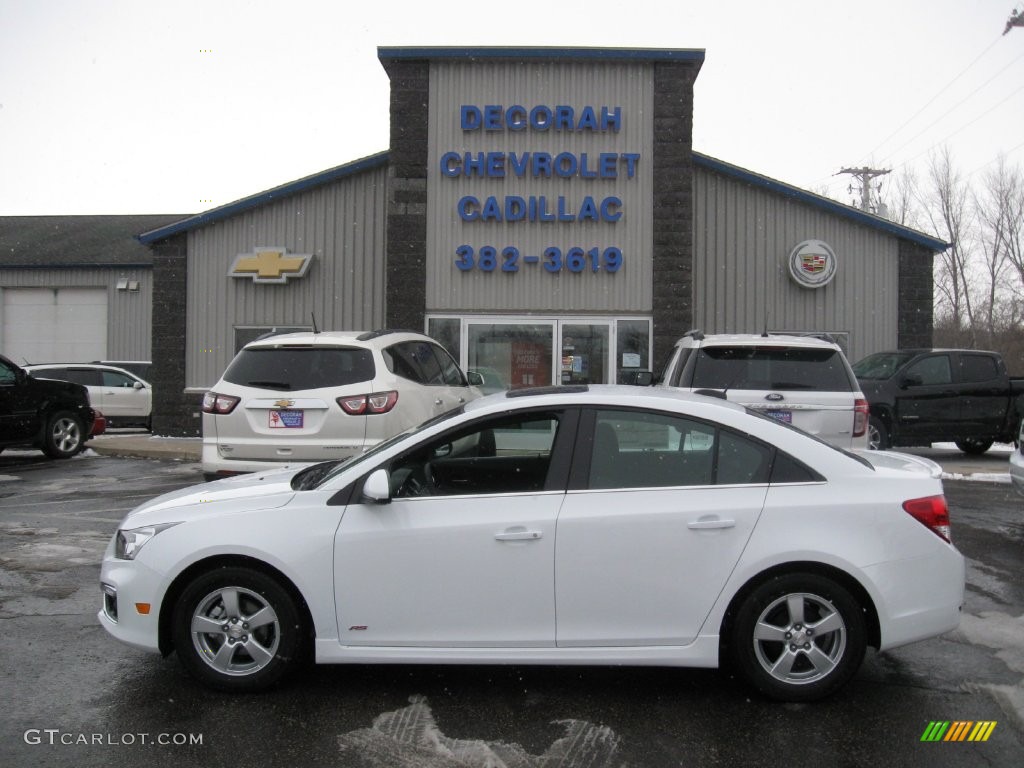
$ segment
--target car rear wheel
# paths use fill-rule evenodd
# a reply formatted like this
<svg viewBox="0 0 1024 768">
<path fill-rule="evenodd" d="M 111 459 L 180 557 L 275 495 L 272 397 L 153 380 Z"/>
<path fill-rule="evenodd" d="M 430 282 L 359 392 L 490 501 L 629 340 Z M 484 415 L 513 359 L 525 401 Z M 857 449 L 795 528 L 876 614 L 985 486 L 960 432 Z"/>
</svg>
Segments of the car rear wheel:
<svg viewBox="0 0 1024 768">
<path fill-rule="evenodd" d="M 799 702 L 815 700 L 831 694 L 848 681 L 860 666 L 866 647 L 865 623 L 862 608 L 848 590 L 832 580 L 815 574 L 795 573 L 775 577 L 757 587 L 743 602 L 738 610 L 731 640 L 732 654 L 738 669 L 753 686 L 769 697 L 780 701 Z"/>
<path fill-rule="evenodd" d="M 980 455 L 985 453 L 992 445 L 994 441 L 972 438 L 956 441 L 955 444 L 959 450 L 966 454 L 973 455 Z"/>
<path fill-rule="evenodd" d="M 884 423 L 876 417 L 872 416 L 869 420 L 868 433 L 868 448 L 872 450 L 887 450 L 890 446 L 888 432 Z"/>
<path fill-rule="evenodd" d="M 47 421 L 43 444 L 43 451 L 48 457 L 56 459 L 66 459 L 76 454 L 82 446 L 84 441 L 84 431 L 81 421 L 72 413 L 68 411 L 60 411 L 51 415 Z"/>
<path fill-rule="evenodd" d="M 224 567 L 202 574 L 187 586 L 176 604 L 173 620 L 173 633 L 177 653 L 186 670 L 203 682 L 217 689 L 236 692 L 250 692 L 265 689 L 279 682 L 298 663 L 302 650 L 303 624 L 293 598 L 275 579 L 259 571 L 242 567 Z"/>
</svg>

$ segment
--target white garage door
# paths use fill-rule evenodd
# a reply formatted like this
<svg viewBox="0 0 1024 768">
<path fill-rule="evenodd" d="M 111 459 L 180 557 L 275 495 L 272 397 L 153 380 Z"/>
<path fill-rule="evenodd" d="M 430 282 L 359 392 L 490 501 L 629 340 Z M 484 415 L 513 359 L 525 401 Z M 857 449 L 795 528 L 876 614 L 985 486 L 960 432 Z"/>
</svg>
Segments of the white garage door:
<svg viewBox="0 0 1024 768">
<path fill-rule="evenodd" d="M 107 294 L 105 288 L 7 288 L 2 291 L 3 320 L 2 330 L 2 352 L 17 363 L 82 362 L 106 358 L 107 349 Z"/>
</svg>

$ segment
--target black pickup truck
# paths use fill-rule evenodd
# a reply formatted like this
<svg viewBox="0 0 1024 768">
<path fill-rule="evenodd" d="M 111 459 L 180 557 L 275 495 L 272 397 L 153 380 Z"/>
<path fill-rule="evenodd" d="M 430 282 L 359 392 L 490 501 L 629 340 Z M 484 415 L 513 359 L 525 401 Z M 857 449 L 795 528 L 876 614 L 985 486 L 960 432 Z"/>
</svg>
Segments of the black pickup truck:
<svg viewBox="0 0 1024 768">
<path fill-rule="evenodd" d="M 927 445 L 934 442 L 954 442 L 962 452 L 981 455 L 995 442 L 1012 442 L 1017 439 L 1018 429 L 1024 410 L 1024 378 L 1010 378 L 1001 356 L 996 352 L 950 349 L 909 349 L 875 353 L 860 361 L 852 367 L 870 407 L 869 447 L 880 449 L 896 446 Z"/>
<path fill-rule="evenodd" d="M 86 440 L 90 439 L 95 413 L 90 406 L 88 392 L 84 386 L 68 382 L 35 378 L 0 354 L 0 452 L 9 447 L 41 449 L 49 458 L 69 458 L 83 449 Z"/>
</svg>

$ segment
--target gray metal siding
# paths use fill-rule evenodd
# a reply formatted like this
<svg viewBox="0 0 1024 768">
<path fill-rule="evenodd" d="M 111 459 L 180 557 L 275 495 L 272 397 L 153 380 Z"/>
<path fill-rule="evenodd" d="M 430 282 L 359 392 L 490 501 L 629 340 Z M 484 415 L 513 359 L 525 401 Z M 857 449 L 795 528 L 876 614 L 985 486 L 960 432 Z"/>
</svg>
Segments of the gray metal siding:
<svg viewBox="0 0 1024 768">
<path fill-rule="evenodd" d="M 430 71 L 427 264 L 427 312 L 566 312 L 651 311 L 651 279 L 652 203 L 653 69 L 651 64 L 498 62 L 473 64 L 432 61 Z M 600 179 L 507 177 L 503 178 L 447 178 L 440 173 L 440 158 L 446 152 L 534 152 L 588 154 L 592 160 L 600 153 L 640 153 L 635 178 Z M 622 123 L 620 132 L 462 131 L 459 121 L 461 105 L 539 106 L 621 107 Z M 464 196 L 545 196 L 550 201 L 564 195 L 569 210 L 576 211 L 585 195 L 599 201 L 611 195 L 623 199 L 623 217 L 617 222 L 463 222 L 456 211 L 457 201 Z M 605 271 L 549 274 L 541 263 L 525 264 L 522 256 L 541 256 L 549 245 L 563 250 L 617 247 L 623 251 L 623 268 L 614 274 Z M 521 255 L 517 273 L 461 271 L 454 266 L 456 248 L 462 244 L 518 248 Z"/>
<path fill-rule="evenodd" d="M 152 270 L 142 267 L 117 267 L 119 268 L 0 269 L 0 288 L 105 288 L 107 296 L 107 358 L 121 360 L 149 360 L 151 353 Z M 139 291 L 117 290 L 118 280 L 138 281 Z"/>
<path fill-rule="evenodd" d="M 186 370 L 188 387 L 213 386 L 234 354 L 234 328 L 239 327 L 291 326 L 310 327 L 313 312 L 320 330 L 363 330 L 383 326 L 386 188 L 387 168 L 381 167 L 258 208 L 188 233 L 188 315 Z M 228 276 L 236 256 L 262 246 L 285 248 L 291 253 L 315 255 L 306 275 L 279 285 L 255 284 L 250 279 Z"/>
<path fill-rule="evenodd" d="M 849 333 L 848 355 L 852 362 L 872 351 L 897 346 L 898 295 L 898 240 L 891 236 L 822 212 L 811 206 L 751 186 L 700 167 L 695 176 L 695 240 L 694 324 L 706 332 L 723 333 L 759 332 L 766 327 L 779 330 Z M 834 249 L 839 267 L 835 278 L 825 287 L 810 290 L 796 285 L 790 277 L 785 261 L 796 244 L 808 239 L 822 239 Z"/>
</svg>

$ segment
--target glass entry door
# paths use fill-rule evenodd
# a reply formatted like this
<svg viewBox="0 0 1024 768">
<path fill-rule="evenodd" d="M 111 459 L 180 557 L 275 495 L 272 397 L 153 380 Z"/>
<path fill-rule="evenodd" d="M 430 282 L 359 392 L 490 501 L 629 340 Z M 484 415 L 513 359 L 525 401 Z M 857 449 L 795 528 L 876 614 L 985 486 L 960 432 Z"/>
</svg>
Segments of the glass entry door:
<svg viewBox="0 0 1024 768">
<path fill-rule="evenodd" d="M 486 394 L 509 389 L 553 385 L 614 383 L 626 371 L 649 368 L 650 322 L 648 318 L 584 317 L 467 317 L 435 316 L 428 319 L 428 333 L 447 347 L 466 371 L 474 371 L 482 375 L 484 383 L 481 388 Z"/>
</svg>

